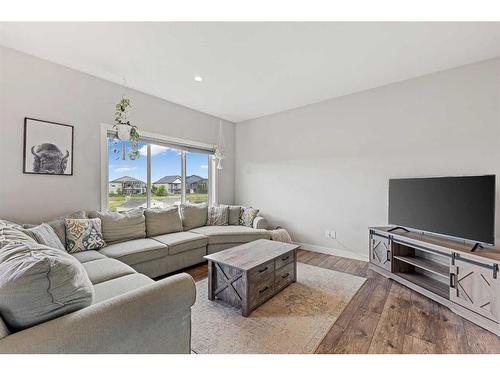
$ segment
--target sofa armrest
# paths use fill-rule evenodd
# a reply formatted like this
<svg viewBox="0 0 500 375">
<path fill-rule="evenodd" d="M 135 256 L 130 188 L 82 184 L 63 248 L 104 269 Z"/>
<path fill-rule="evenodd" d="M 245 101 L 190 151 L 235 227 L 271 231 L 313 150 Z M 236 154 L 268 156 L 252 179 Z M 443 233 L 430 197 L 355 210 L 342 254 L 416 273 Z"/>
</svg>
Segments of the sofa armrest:
<svg viewBox="0 0 500 375">
<path fill-rule="evenodd" d="M 256 229 L 267 229 L 268 225 L 268 224 L 267 220 L 264 217 L 260 216 L 256 216 L 253 222 L 253 228 Z"/>
<path fill-rule="evenodd" d="M 179 274 L 115 297 L 61 317 L 7 336 L 0 340 L 0 353 L 190 353 L 191 325 L 191 306 L 195 303 L 196 291 L 193 279 L 188 274 Z"/>
</svg>

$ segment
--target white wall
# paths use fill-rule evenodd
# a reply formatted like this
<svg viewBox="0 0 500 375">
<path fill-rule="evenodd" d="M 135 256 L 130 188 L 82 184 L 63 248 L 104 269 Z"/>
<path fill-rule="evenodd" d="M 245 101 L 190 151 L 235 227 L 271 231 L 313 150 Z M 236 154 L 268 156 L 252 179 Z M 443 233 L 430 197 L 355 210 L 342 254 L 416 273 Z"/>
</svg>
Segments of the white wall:
<svg viewBox="0 0 500 375">
<path fill-rule="evenodd" d="M 82 73 L 0 46 L 0 218 L 24 222 L 38 222 L 78 209 L 100 209 L 100 123 L 114 123 L 114 106 L 124 93 L 133 101 L 132 118 L 144 131 L 213 144 L 217 142 L 219 119 Z M 24 117 L 30 117 L 75 125 L 74 176 L 44 176 L 23 174 L 23 135 Z M 225 169 L 219 175 L 219 201 L 232 203 L 234 196 L 234 124 L 224 121 L 224 137 L 229 157 L 224 162 Z"/>
<path fill-rule="evenodd" d="M 236 202 L 260 208 L 273 224 L 289 228 L 295 241 L 340 250 L 339 254 L 364 257 L 368 254 L 368 226 L 387 224 L 388 178 L 395 177 L 490 174 L 500 172 L 500 58 L 426 76 L 236 124 L 235 193 Z M 326 239 L 324 234 L 325 229 L 336 229 L 337 240 Z M 497 235 L 500 235 L 500 220 L 497 220 Z"/>
</svg>

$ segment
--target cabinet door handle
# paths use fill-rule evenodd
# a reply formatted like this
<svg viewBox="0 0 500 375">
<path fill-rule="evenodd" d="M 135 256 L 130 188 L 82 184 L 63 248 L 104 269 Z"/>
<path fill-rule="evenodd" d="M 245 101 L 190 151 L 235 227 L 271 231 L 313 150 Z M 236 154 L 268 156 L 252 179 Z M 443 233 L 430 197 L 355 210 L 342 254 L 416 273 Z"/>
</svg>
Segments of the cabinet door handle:
<svg viewBox="0 0 500 375">
<path fill-rule="evenodd" d="M 261 273 L 267 270 L 269 268 L 267 267 L 264 268 L 257 271 L 260 273 Z"/>
<path fill-rule="evenodd" d="M 455 279 L 456 275 L 454 273 L 450 273 L 450 285 L 449 283 L 450 288 L 454 288 L 456 287 L 455 284 Z"/>
<path fill-rule="evenodd" d="M 259 290 L 259 294 L 261 294 L 265 292 L 268 288 L 268 286 L 264 287 L 263 289 Z"/>
<path fill-rule="evenodd" d="M 281 276 L 283 280 L 284 279 L 287 278 L 289 275 L 289 273 L 285 273 L 287 274 Z"/>
<path fill-rule="evenodd" d="M 287 256 L 280 259 L 283 261 L 285 261 L 289 259 L 289 256 Z"/>
</svg>

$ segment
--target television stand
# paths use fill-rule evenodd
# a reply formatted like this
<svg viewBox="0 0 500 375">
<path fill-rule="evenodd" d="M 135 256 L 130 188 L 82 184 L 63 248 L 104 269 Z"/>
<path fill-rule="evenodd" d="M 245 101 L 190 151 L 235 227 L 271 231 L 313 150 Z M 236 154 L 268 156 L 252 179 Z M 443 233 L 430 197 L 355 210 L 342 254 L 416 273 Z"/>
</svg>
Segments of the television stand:
<svg viewBox="0 0 500 375">
<path fill-rule="evenodd" d="M 474 252 L 478 249 L 484 249 L 484 248 L 480 243 L 476 243 L 472 248 L 472 249 L 469 251 Z"/>
<path fill-rule="evenodd" d="M 369 247 L 370 269 L 411 289 L 443 305 L 464 318 L 500 336 L 500 275 L 499 271 L 500 257 L 500 248 L 483 247 L 479 244 L 473 248 L 469 245 L 462 242 L 420 232 L 406 231 L 393 232 L 395 228 L 389 227 L 372 227 L 369 234 L 370 242 Z M 483 250 L 474 251 L 479 248 Z"/>
<path fill-rule="evenodd" d="M 410 233 L 411 232 L 407 229 L 401 226 L 396 226 L 388 230 L 388 232 L 392 232 L 397 230 L 400 229 L 406 232 L 406 233 Z"/>
</svg>

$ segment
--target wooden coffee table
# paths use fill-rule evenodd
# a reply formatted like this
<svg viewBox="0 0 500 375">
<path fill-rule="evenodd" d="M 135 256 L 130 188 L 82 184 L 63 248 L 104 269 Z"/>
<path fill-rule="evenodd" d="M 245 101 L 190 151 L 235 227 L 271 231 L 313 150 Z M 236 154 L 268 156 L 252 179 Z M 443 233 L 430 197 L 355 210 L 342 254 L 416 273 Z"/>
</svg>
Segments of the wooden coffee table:
<svg viewBox="0 0 500 375">
<path fill-rule="evenodd" d="M 246 317 L 255 309 L 292 283 L 296 281 L 296 264 L 297 260 L 296 251 L 300 246 L 267 240 L 258 240 L 205 256 L 208 261 L 208 300 L 218 299 L 241 309 L 242 315 Z"/>
</svg>

